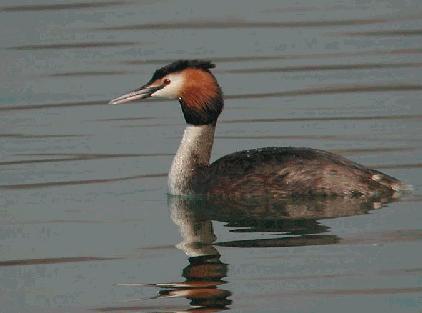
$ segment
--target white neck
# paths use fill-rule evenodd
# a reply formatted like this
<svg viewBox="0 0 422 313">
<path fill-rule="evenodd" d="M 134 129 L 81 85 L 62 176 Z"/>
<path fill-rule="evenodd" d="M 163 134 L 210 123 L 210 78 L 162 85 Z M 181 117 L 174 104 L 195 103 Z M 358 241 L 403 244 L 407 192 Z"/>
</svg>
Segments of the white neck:
<svg viewBox="0 0 422 313">
<path fill-rule="evenodd" d="M 168 185 L 170 194 L 177 195 L 186 195 L 194 193 L 194 186 L 192 186 L 192 179 L 197 174 L 197 170 L 205 166 L 209 165 L 214 138 L 215 129 L 215 125 L 200 125 L 196 126 L 192 125 L 188 125 L 184 132 L 183 138 L 171 165 L 168 180 Z"/>
</svg>

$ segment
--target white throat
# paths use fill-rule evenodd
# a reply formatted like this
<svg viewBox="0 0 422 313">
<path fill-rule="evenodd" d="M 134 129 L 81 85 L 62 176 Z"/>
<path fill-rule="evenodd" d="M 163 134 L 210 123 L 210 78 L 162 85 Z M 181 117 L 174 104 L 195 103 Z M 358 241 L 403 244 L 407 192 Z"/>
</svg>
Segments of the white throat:
<svg viewBox="0 0 422 313">
<path fill-rule="evenodd" d="M 208 166 L 211 154 L 214 139 L 215 125 L 188 125 L 186 128 L 180 145 L 173 160 L 169 173 L 168 182 L 169 193 L 175 195 L 186 195 L 194 193 L 193 179 L 197 174 L 199 169 Z"/>
</svg>

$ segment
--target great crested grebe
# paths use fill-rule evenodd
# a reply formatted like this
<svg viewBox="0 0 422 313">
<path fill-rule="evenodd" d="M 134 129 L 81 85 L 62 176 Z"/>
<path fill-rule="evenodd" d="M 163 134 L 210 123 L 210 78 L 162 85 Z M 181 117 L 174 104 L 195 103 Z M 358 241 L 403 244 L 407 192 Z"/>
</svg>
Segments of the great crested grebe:
<svg viewBox="0 0 422 313">
<path fill-rule="evenodd" d="M 259 196 L 284 197 L 298 195 L 333 195 L 359 197 L 368 197 L 382 195 L 391 195 L 398 191 L 405 190 L 409 187 L 397 179 L 329 152 L 308 148 L 284 147 L 270 147 L 237 152 L 225 156 L 209 164 L 214 138 L 216 123 L 224 105 L 223 94 L 217 80 L 209 70 L 216 66 L 207 60 L 179 60 L 156 70 L 149 82 L 138 89 L 110 101 L 113 105 L 150 97 L 178 99 L 187 125 L 180 145 L 171 165 L 168 180 L 169 193 L 175 195 L 192 195 L 199 194 L 214 195 Z"/>
</svg>

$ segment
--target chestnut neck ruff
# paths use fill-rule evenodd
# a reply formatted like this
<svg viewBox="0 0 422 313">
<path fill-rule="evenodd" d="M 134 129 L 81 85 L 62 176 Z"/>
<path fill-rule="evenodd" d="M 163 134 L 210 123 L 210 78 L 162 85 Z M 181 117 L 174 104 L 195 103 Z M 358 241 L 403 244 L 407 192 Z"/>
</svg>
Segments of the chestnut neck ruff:
<svg viewBox="0 0 422 313">
<path fill-rule="evenodd" d="M 184 71 L 185 81 L 179 100 L 186 123 L 193 125 L 204 125 L 215 124 L 219 116 L 223 109 L 224 105 L 223 95 L 221 89 L 212 73 L 208 70 L 191 68 Z"/>
</svg>

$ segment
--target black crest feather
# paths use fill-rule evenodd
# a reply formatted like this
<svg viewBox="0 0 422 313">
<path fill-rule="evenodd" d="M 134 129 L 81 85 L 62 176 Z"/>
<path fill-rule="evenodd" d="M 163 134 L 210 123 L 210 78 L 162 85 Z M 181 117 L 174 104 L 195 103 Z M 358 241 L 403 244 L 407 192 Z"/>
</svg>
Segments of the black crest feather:
<svg viewBox="0 0 422 313">
<path fill-rule="evenodd" d="M 167 75 L 171 73 L 179 72 L 188 68 L 196 68 L 201 69 L 206 71 L 210 71 L 208 70 L 215 67 L 215 65 L 211 61 L 205 60 L 178 60 L 176 61 L 171 63 L 156 70 L 151 79 L 150 82 L 160 79 Z"/>
</svg>

